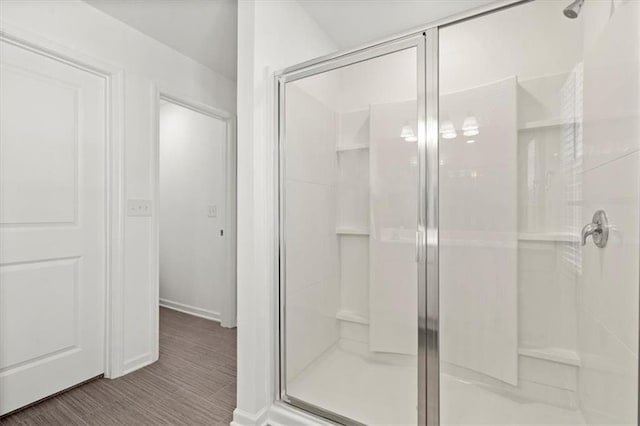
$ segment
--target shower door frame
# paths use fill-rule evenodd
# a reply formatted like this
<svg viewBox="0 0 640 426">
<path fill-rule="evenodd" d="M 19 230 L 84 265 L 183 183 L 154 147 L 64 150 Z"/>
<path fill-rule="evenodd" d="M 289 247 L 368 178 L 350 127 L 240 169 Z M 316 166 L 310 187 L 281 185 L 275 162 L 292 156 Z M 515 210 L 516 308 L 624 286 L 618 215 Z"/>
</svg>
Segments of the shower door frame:
<svg viewBox="0 0 640 426">
<path fill-rule="evenodd" d="M 427 57 L 437 59 L 437 52 L 426 52 L 437 46 L 437 27 L 431 30 L 407 36 L 312 65 L 282 72 L 276 75 L 276 89 L 277 115 L 276 136 L 278 143 L 278 189 L 278 280 L 278 342 L 279 350 L 277 354 L 278 387 L 276 393 L 279 400 L 295 407 L 338 423 L 348 425 L 362 425 L 359 422 L 296 398 L 287 394 L 286 365 L 286 242 L 284 233 L 286 192 L 284 183 L 286 162 L 285 150 L 286 84 L 309 77 L 411 49 L 416 49 L 417 77 L 417 88 L 418 178 L 417 187 L 418 191 L 417 230 L 416 242 L 418 273 L 418 363 L 419 380 L 418 397 L 419 412 L 426 416 L 426 406 L 420 402 L 426 400 L 427 339 L 426 320 L 426 280 L 427 274 L 425 262 L 427 257 L 426 241 L 428 240 L 427 229 L 437 229 L 434 223 L 427 224 L 426 187 L 427 134 L 425 125 L 427 121 L 427 93 L 435 94 L 432 98 L 435 102 L 435 110 L 429 110 L 431 117 L 430 123 L 437 125 L 437 86 L 427 88 Z M 431 139 L 432 154 L 437 155 L 437 126 L 434 139 Z M 437 62 L 428 64 L 437 74 Z M 437 79 L 432 79 L 433 84 L 437 84 Z M 437 159 L 435 172 L 437 180 Z M 437 243 L 437 237 L 430 240 Z M 437 254 L 437 246 L 433 252 Z"/>
<path fill-rule="evenodd" d="M 417 51 L 418 170 L 418 228 L 416 234 L 418 301 L 418 424 L 438 426 L 440 422 L 439 381 L 440 377 L 439 354 L 439 239 L 438 235 L 439 117 L 439 67 L 438 38 L 439 28 L 536 0 L 503 0 L 477 8 L 364 47 L 322 57 L 283 69 L 275 74 L 274 82 L 275 116 L 274 136 L 277 146 L 275 172 L 276 197 L 275 274 L 276 291 L 275 336 L 274 397 L 275 401 L 336 423 L 347 425 L 362 425 L 359 422 L 288 395 L 286 383 L 286 244 L 284 231 L 286 194 L 284 185 L 285 157 L 285 125 L 286 107 L 285 85 L 294 81 L 404 50 L 413 48 Z"/>
</svg>

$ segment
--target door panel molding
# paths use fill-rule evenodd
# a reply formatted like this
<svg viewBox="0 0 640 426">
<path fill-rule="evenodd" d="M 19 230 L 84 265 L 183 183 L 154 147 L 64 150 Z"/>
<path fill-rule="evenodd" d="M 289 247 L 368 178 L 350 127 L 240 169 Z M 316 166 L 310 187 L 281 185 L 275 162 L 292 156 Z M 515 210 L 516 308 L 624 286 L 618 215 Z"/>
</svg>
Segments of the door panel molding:
<svg viewBox="0 0 640 426">
<path fill-rule="evenodd" d="M 54 158 L 46 153 L 36 154 L 39 148 L 33 140 L 25 141 L 34 154 L 26 163 L 18 164 L 11 161 L 11 149 L 9 154 L 10 158 L 5 158 L 3 164 L 5 168 L 5 181 L 0 183 L 5 199 L 1 208 L 3 220 L 0 224 L 1 229 L 13 229 L 26 227 L 77 226 L 79 194 L 78 177 L 78 140 L 81 126 L 79 110 L 82 100 L 81 88 L 66 81 L 12 64 L 1 63 L 0 67 L 4 79 L 9 81 L 8 85 L 9 91 L 25 83 L 29 88 L 32 96 L 35 92 L 40 96 L 56 97 L 65 104 L 67 120 L 55 120 L 45 123 L 50 142 L 46 149 L 53 150 L 65 156 Z M 48 157 L 48 166 L 56 172 L 46 175 L 47 183 L 59 187 L 54 195 L 49 191 L 34 191 L 32 185 L 13 189 L 3 184 L 8 181 L 22 181 L 35 178 L 30 169 L 38 169 L 38 157 Z M 7 112 L 9 127 L 8 131 L 11 135 L 14 120 L 19 123 L 21 115 L 33 114 L 36 109 L 42 115 L 51 117 L 54 113 L 61 114 L 63 109 L 60 105 L 47 105 L 47 101 L 39 104 L 30 103 L 24 108 L 18 108 Z M 32 210 L 27 205 L 41 204 L 42 209 Z M 22 91 L 20 97 L 30 96 Z M 64 167 L 72 164 L 72 168 Z"/>
</svg>

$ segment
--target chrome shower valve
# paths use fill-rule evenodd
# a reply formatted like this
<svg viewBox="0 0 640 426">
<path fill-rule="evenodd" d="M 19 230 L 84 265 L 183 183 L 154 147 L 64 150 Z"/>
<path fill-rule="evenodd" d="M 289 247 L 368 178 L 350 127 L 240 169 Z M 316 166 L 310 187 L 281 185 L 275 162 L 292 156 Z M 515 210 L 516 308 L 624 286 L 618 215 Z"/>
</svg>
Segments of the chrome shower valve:
<svg viewBox="0 0 640 426">
<path fill-rule="evenodd" d="M 581 233 L 582 246 L 586 245 L 587 238 L 591 236 L 595 245 L 600 248 L 604 248 L 607 244 L 609 233 L 609 225 L 607 216 L 604 210 L 598 210 L 593 214 L 592 222 L 584 226 Z"/>
</svg>

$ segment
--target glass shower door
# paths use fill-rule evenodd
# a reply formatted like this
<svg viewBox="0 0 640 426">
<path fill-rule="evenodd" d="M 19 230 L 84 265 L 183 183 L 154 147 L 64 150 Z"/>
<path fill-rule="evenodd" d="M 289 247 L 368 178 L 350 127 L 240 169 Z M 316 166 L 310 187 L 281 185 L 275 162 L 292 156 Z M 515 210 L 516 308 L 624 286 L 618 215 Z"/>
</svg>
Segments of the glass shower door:
<svg viewBox="0 0 640 426">
<path fill-rule="evenodd" d="M 568 2 L 534 1 L 448 26 L 440 30 L 439 216 L 440 425 L 503 425 L 638 424 L 638 369 L 640 189 L 640 32 L 640 3 L 635 1 L 609 2 L 586 1 L 571 20 L 562 12 Z"/>
<path fill-rule="evenodd" d="M 419 224 L 418 203 L 419 146 L 424 143 L 419 124 L 425 111 L 418 103 L 424 80 L 424 37 L 417 37 L 351 56 L 345 61 L 285 76 L 280 82 L 280 344 L 281 398 L 296 406 L 345 424 L 416 424 L 418 413 L 418 270 L 416 260 L 416 232 Z"/>
</svg>

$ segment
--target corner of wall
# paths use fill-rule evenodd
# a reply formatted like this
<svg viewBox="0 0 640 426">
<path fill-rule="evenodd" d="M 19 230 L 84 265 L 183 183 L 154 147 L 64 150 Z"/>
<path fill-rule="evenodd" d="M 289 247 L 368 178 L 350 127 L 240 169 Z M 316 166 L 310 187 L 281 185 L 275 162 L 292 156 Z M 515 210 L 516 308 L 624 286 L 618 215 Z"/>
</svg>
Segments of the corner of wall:
<svg viewBox="0 0 640 426">
<path fill-rule="evenodd" d="M 273 120 L 272 71 L 332 52 L 336 47 L 296 1 L 274 1 L 266 3 L 254 0 L 239 1 L 238 16 L 238 52 L 237 107 L 238 112 L 237 163 L 238 167 L 237 196 L 238 215 L 237 220 L 238 349 L 238 381 L 237 408 L 234 414 L 234 425 L 255 424 L 263 419 L 261 406 L 271 407 L 273 401 L 275 354 L 275 275 L 275 218 L 274 141 L 272 136 Z"/>
</svg>

